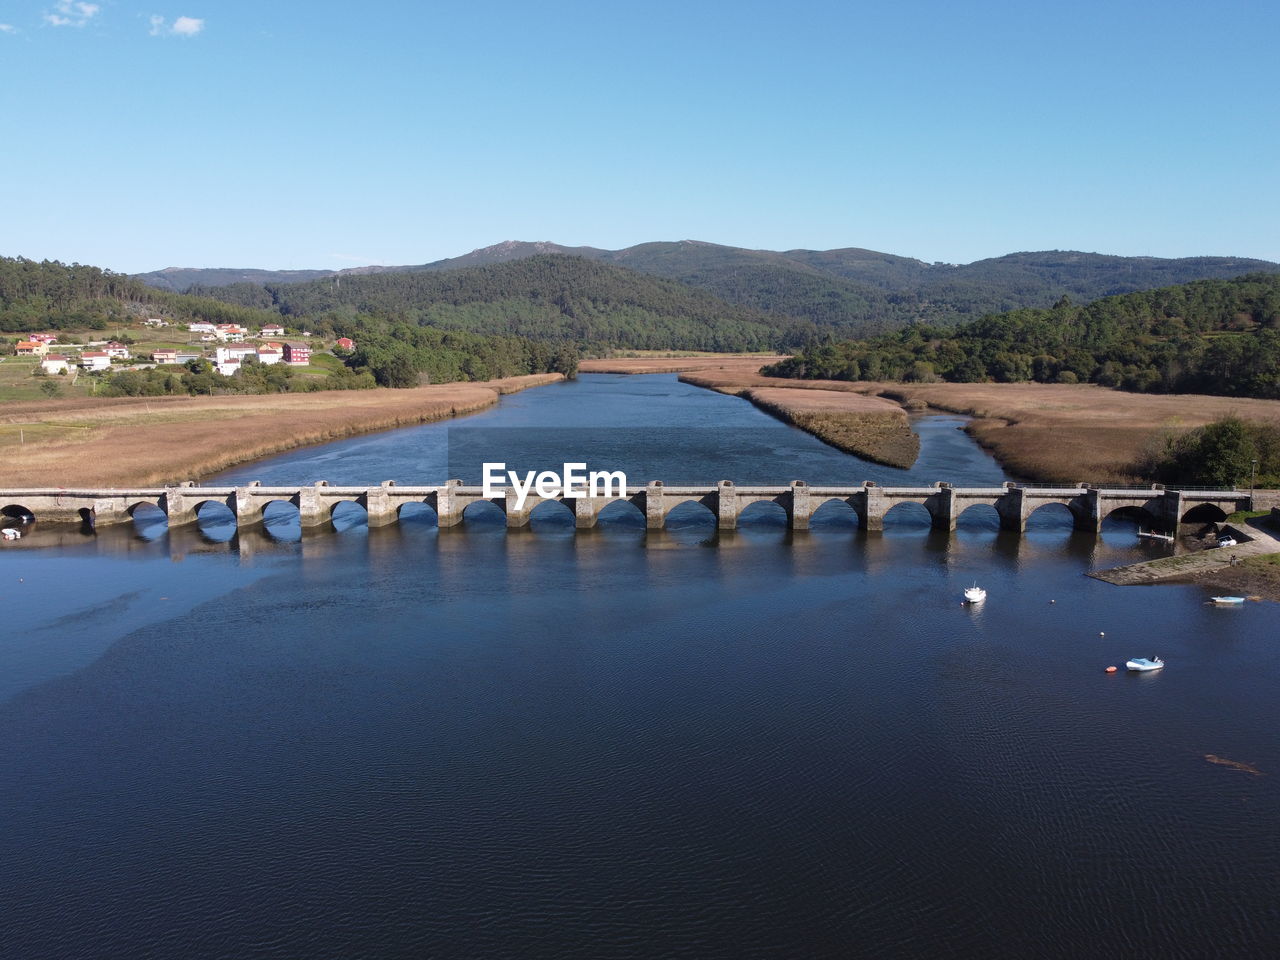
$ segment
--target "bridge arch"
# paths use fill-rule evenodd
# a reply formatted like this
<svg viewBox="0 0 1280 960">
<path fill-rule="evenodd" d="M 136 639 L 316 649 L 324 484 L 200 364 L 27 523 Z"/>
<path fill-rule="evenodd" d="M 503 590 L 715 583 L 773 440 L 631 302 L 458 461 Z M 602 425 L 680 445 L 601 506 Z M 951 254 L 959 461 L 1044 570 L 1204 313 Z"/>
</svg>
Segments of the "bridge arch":
<svg viewBox="0 0 1280 960">
<path fill-rule="evenodd" d="M 998 530 L 1000 526 L 1000 515 L 994 504 L 988 503 L 971 503 L 964 506 L 956 516 L 957 527 L 978 530 Z"/>
<path fill-rule="evenodd" d="M 753 524 L 772 526 L 785 526 L 789 523 L 786 509 L 774 500 L 759 500 L 749 503 L 738 511 L 738 518 L 739 525 L 745 520 Z"/>
<path fill-rule="evenodd" d="M 536 517 L 541 521 L 545 521 L 560 526 L 564 524 L 566 516 L 571 524 L 575 517 L 574 501 L 555 498 L 543 499 L 530 509 L 529 515 L 530 523 Z M 548 506 L 552 504 L 556 506 Z"/>
<path fill-rule="evenodd" d="M 665 508 L 664 526 L 670 525 L 674 520 L 677 525 L 696 524 L 700 525 L 708 520 L 714 524 L 717 520 L 716 512 L 701 497 L 688 497 L 679 499 L 673 506 Z"/>
<path fill-rule="evenodd" d="M 168 523 L 168 515 L 155 503 L 148 500 L 142 500 L 134 503 L 127 507 L 126 511 L 132 521 L 135 531 L 153 530 Z"/>
<path fill-rule="evenodd" d="M 909 527 L 931 527 L 933 520 L 932 514 L 924 503 L 915 499 L 895 502 L 884 514 L 884 521 L 886 525 Z"/>
<path fill-rule="evenodd" d="M 1056 530 L 1065 528 L 1072 529 L 1078 524 L 1079 518 L 1075 510 L 1066 503 L 1056 502 L 1046 502 L 1035 507 L 1027 516 L 1027 529 Z"/>
<path fill-rule="evenodd" d="M 1144 505 L 1131 503 L 1113 507 L 1103 516 L 1103 521 L 1122 522 L 1129 522 L 1136 523 L 1142 526 L 1152 526 L 1159 522 L 1158 516 Z"/>
<path fill-rule="evenodd" d="M 438 524 L 438 512 L 434 504 L 426 500 L 416 500 L 400 503 L 396 508 L 397 519 L 402 522 Z"/>
<path fill-rule="evenodd" d="M 1209 523 L 1226 521 L 1228 514 L 1216 503 L 1203 502 L 1184 509 L 1180 522 L 1187 523 Z"/>
<path fill-rule="evenodd" d="M 597 516 L 597 522 L 630 526 L 644 526 L 646 522 L 645 514 L 638 504 L 629 499 L 614 499 L 601 508 Z"/>
<path fill-rule="evenodd" d="M 36 518 L 34 512 L 29 508 L 24 505 L 16 503 L 12 503 L 0 507 L 0 517 L 11 520 L 22 522 L 33 522 Z"/>
<path fill-rule="evenodd" d="M 330 520 L 334 525 L 336 531 L 341 532 L 355 527 L 368 525 L 368 511 L 365 505 L 355 498 L 344 498 L 331 503 L 329 507 Z"/>
<path fill-rule="evenodd" d="M 841 497 L 831 497 L 820 500 L 813 508 L 810 517 L 810 525 L 839 527 L 860 526 L 862 522 L 859 512 L 847 498 Z"/>
<path fill-rule="evenodd" d="M 223 498 L 211 498 L 197 502 L 191 509 L 201 535 L 208 542 L 228 542 L 237 532 L 237 522 L 235 513 Z"/>
<path fill-rule="evenodd" d="M 300 519 L 299 497 L 282 497 L 263 500 L 258 506 L 258 513 L 265 520 L 275 520 L 280 521 L 291 517 Z"/>
<path fill-rule="evenodd" d="M 505 524 L 505 508 L 492 500 L 484 499 L 477 499 L 465 505 L 461 512 L 461 518 L 468 523 L 477 522 L 487 525 L 495 523 Z"/>
</svg>

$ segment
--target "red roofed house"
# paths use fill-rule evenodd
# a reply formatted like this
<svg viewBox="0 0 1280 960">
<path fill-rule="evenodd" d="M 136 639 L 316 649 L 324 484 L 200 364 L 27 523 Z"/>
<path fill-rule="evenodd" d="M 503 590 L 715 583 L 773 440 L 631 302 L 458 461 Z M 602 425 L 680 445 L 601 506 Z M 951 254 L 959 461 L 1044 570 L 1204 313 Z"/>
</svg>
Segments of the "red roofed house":
<svg viewBox="0 0 1280 960">
<path fill-rule="evenodd" d="M 48 344 L 52 344 L 56 343 L 58 339 L 57 335 L 38 333 L 29 335 L 28 340 Z"/>
<path fill-rule="evenodd" d="M 266 337 L 283 336 L 285 333 L 285 328 L 277 324 L 267 324 L 262 327 L 261 336 Z"/>
<path fill-rule="evenodd" d="M 36 341 L 24 341 L 18 343 L 15 348 L 17 356 L 45 356 L 48 352 L 48 344 Z"/>
<path fill-rule="evenodd" d="M 104 350 L 109 357 L 123 359 L 130 359 L 130 353 L 128 347 L 116 341 L 112 341 L 105 345 Z"/>
<path fill-rule="evenodd" d="M 345 351 L 352 351 L 355 347 L 354 341 L 346 337 L 337 338 L 335 345 L 336 347 Z"/>
<path fill-rule="evenodd" d="M 297 366 L 309 365 L 311 351 L 309 345 L 291 342 L 284 344 L 284 363 Z"/>
<path fill-rule="evenodd" d="M 47 373 L 51 374 L 64 373 L 68 371 L 68 361 L 66 357 L 60 354 L 50 354 L 45 356 L 41 363 L 42 369 Z"/>
<path fill-rule="evenodd" d="M 263 364 L 270 365 L 281 362 L 283 358 L 283 352 L 279 345 L 273 344 L 266 344 L 258 348 L 257 355 L 259 362 Z"/>
</svg>

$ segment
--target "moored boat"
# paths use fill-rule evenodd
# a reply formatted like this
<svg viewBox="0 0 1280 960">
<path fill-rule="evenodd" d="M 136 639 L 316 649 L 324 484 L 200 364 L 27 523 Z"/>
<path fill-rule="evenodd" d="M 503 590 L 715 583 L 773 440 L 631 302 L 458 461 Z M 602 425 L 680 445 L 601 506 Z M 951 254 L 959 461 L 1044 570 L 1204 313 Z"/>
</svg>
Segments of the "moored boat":
<svg viewBox="0 0 1280 960">
<path fill-rule="evenodd" d="M 1210 598 L 1210 603 L 1221 605 L 1234 605 L 1243 604 L 1247 598 L 1238 596 L 1216 596 Z"/>
<path fill-rule="evenodd" d="M 1140 672 L 1147 672 L 1161 669 L 1164 665 L 1163 660 L 1158 657 L 1151 658 L 1135 658 L 1126 662 L 1126 667 L 1129 671 Z"/>
<path fill-rule="evenodd" d="M 964 590 L 964 601 L 967 603 L 980 603 L 985 601 L 987 595 L 985 589 L 981 588 L 975 584 L 971 587 Z"/>
</svg>

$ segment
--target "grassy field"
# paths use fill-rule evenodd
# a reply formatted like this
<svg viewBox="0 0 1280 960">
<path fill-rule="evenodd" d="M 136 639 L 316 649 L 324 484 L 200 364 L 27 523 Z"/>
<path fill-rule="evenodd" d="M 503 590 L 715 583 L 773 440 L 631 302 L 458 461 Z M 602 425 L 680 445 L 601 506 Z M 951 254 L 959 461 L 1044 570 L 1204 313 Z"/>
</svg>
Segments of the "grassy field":
<svg viewBox="0 0 1280 960">
<path fill-rule="evenodd" d="M 0 487 L 152 485 L 200 478 L 231 466 L 292 449 L 367 432 L 405 426 L 477 412 L 496 403 L 500 395 L 561 380 L 560 374 L 542 374 L 481 383 L 444 384 L 405 390 L 327 391 L 314 393 L 240 396 L 41 400 L 0 406 Z"/>
</svg>

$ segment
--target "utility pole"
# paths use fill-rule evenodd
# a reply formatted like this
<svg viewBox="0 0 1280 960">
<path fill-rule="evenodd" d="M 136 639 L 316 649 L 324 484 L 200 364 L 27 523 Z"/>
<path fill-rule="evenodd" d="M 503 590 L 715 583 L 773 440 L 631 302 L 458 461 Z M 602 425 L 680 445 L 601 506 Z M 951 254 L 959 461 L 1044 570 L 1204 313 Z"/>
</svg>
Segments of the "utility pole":
<svg viewBox="0 0 1280 960">
<path fill-rule="evenodd" d="M 1255 493 L 1256 479 L 1256 471 L 1258 460 L 1255 458 L 1251 460 L 1251 486 L 1250 490 L 1251 500 L 1251 507 L 1253 506 L 1252 502 Z"/>
</svg>

